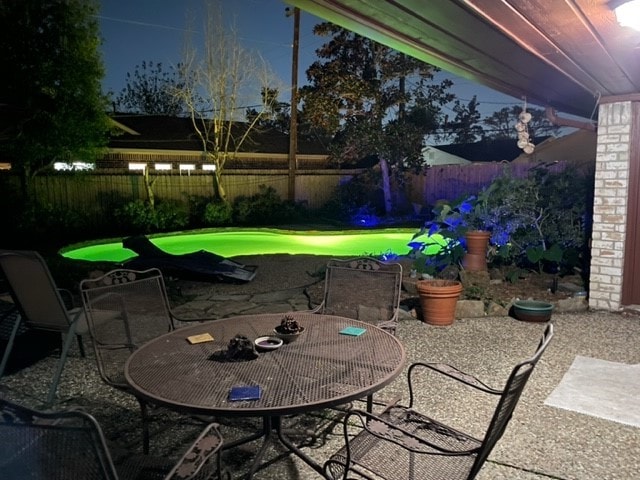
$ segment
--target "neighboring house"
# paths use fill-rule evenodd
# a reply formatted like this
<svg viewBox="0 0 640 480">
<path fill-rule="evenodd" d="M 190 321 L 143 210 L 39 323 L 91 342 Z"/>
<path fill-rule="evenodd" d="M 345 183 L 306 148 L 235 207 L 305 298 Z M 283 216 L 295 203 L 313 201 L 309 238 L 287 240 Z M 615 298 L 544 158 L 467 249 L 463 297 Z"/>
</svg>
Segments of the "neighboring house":
<svg viewBox="0 0 640 480">
<path fill-rule="evenodd" d="M 424 160 L 424 164 L 428 166 L 447 165 L 457 164 L 459 165 L 472 163 L 470 161 L 456 155 L 441 150 L 440 147 L 430 146 L 425 146 L 422 150 L 422 155 Z"/>
<path fill-rule="evenodd" d="M 155 170 L 204 170 L 211 167 L 203 154 L 202 144 L 194 129 L 190 118 L 155 115 L 113 115 L 112 119 L 116 127 L 116 132 L 109 141 L 107 154 L 97 164 L 98 168 L 123 169 L 139 169 L 146 165 Z M 236 159 L 227 160 L 225 168 L 262 168 L 267 169 L 288 168 L 289 156 L 289 135 L 278 131 L 256 129 L 242 145 Z M 297 169 L 326 168 L 328 156 L 326 149 L 321 142 L 311 142 L 302 138 L 297 141 Z M 242 124 L 237 125 L 239 135 Z"/>
<path fill-rule="evenodd" d="M 486 140 L 470 143 L 439 145 L 435 147 L 444 152 L 454 155 L 473 162 L 491 162 L 510 161 L 517 157 L 522 151 L 517 145 L 517 139 Z"/>
<path fill-rule="evenodd" d="M 561 137 L 550 137 L 536 146 L 534 152 L 528 155 L 523 153 L 512 161 L 517 164 L 523 163 L 532 164 L 551 164 L 560 161 L 564 161 L 573 166 L 578 170 L 589 174 L 595 170 L 596 158 L 597 132 L 585 130 L 577 130 Z"/>
</svg>

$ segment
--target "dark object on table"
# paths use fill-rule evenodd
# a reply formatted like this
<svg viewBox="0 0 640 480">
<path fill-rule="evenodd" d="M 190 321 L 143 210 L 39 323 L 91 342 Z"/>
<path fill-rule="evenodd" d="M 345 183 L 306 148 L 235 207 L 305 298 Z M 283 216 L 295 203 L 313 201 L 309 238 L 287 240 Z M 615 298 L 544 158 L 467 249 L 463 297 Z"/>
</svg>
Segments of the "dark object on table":
<svg viewBox="0 0 640 480">
<path fill-rule="evenodd" d="M 539 359 L 553 337 L 553 324 L 548 324 L 535 353 L 530 359 L 518 363 L 513 369 L 504 387 L 500 389 L 491 388 L 476 378 L 448 365 L 436 363 L 415 363 L 409 368 L 408 375 L 410 398 L 408 407 L 392 403 L 378 416 L 363 411 L 353 410 L 344 417 L 344 433 L 346 445 L 332 456 L 324 465 L 324 471 L 327 478 L 336 479 L 353 478 L 353 473 L 358 473 L 368 478 L 438 480 L 470 480 L 475 478 L 495 445 L 505 431 L 524 388 Z M 424 391 L 424 387 L 413 384 L 413 372 L 420 370 L 423 385 L 429 385 L 429 380 L 423 375 L 428 372 L 439 374 L 476 390 L 497 397 L 497 405 L 483 439 L 479 439 L 441 423 L 414 409 L 414 398 L 418 391 Z M 361 432 L 352 438 L 352 428 L 355 420 L 361 428 Z"/>
<path fill-rule="evenodd" d="M 152 478 L 178 480 L 189 480 L 199 478 L 221 478 L 222 473 L 220 455 L 223 440 L 216 423 L 207 425 L 184 455 L 176 462 L 170 459 L 137 455 L 130 456 L 115 466 L 103 433 L 96 419 L 87 413 L 76 410 L 57 412 L 40 412 L 0 399 L 0 464 L 2 468 L 2 478 L 9 480 L 27 479 L 80 478 L 85 480 L 100 479 L 127 479 Z"/>
<path fill-rule="evenodd" d="M 230 340 L 227 349 L 225 350 L 214 352 L 210 357 L 211 360 L 234 362 L 239 361 L 243 361 L 256 359 L 259 355 L 253 342 L 248 337 L 241 335 L 237 335 Z"/>
<path fill-rule="evenodd" d="M 31 329 L 55 332 L 64 336 L 64 341 L 59 360 L 46 399 L 46 405 L 52 405 L 71 344 L 76 338 L 82 356 L 84 356 L 84 348 L 81 336 L 88 332 L 82 308 L 71 308 L 72 298 L 71 292 L 58 289 L 43 258 L 36 251 L 0 250 L 0 270 L 7 282 L 16 316 L 10 310 L 2 314 L 11 317 L 14 321 L 0 365 L 0 378 L 6 366 L 21 324 Z M 66 294 L 67 302 L 61 295 Z"/>
<path fill-rule="evenodd" d="M 246 282 L 254 280 L 256 267 L 244 265 L 221 256 L 204 250 L 180 255 L 171 254 L 162 250 L 151 242 L 147 237 L 140 235 L 125 238 L 122 243 L 124 247 L 134 251 L 139 256 L 123 263 L 128 268 L 137 269 L 158 268 L 165 274 L 192 280 L 211 281 Z"/>
<path fill-rule="evenodd" d="M 261 396 L 261 387 L 257 385 L 252 386 L 236 386 L 231 388 L 229 394 L 229 401 L 238 401 L 259 400 Z"/>
</svg>

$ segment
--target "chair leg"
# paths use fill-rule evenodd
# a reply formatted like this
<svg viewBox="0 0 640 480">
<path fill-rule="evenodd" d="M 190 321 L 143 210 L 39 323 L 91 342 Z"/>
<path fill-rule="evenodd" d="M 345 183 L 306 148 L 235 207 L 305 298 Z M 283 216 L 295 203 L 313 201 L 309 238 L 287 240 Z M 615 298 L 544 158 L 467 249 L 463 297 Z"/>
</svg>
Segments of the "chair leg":
<svg viewBox="0 0 640 480">
<path fill-rule="evenodd" d="M 141 412 L 142 422 L 143 444 L 143 452 L 145 455 L 149 455 L 150 444 L 149 421 L 148 411 L 148 407 L 145 401 L 140 398 L 136 397 L 140 406 Z"/>
<path fill-rule="evenodd" d="M 85 350 L 84 347 L 84 343 L 81 335 L 77 334 L 76 333 L 76 337 L 81 357 L 85 358 L 86 356 Z"/>
<path fill-rule="evenodd" d="M 21 321 L 21 317 L 18 313 L 8 341 L 6 347 L 4 354 L 0 363 L 0 379 L 3 375 L 12 349 L 19 327 Z M 6 317 L 12 312 L 9 312 L 5 315 L 5 319 Z"/>
<path fill-rule="evenodd" d="M 64 337 L 63 345 L 59 360 L 56 369 L 48 395 L 46 401 L 46 406 L 49 407 L 53 404 L 53 402 L 66 360 L 71 343 L 76 333 L 69 331 Z"/>
</svg>

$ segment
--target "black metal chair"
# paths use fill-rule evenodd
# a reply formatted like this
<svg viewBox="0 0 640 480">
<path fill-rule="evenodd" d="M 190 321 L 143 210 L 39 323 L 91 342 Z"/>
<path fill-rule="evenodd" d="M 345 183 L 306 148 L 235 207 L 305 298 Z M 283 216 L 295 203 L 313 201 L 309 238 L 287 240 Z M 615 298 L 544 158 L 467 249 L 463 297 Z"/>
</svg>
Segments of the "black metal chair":
<svg viewBox="0 0 640 480">
<path fill-rule="evenodd" d="M 378 416 L 360 410 L 351 410 L 344 419 L 343 428 L 345 445 L 325 463 L 324 468 L 327 479 L 344 479 L 357 477 L 408 480 L 470 480 L 476 477 L 496 443 L 500 439 L 508 424 L 525 386 L 542 354 L 547 347 L 553 335 L 553 325 L 548 323 L 534 356 L 517 364 L 512 370 L 503 389 L 491 388 L 476 378 L 446 364 L 415 363 L 410 366 L 408 373 L 410 399 L 408 407 L 392 403 Z M 439 374 L 473 389 L 496 397 L 497 405 L 483 437 L 479 438 L 451 427 L 413 409 L 417 392 L 413 381 L 415 372 L 425 369 Z M 361 427 L 360 432 L 353 436 L 354 423 Z"/>
<path fill-rule="evenodd" d="M 188 319 L 177 317 L 171 310 L 162 274 L 159 269 L 153 269 L 138 271 L 126 269 L 116 269 L 98 278 L 83 280 L 80 284 L 80 290 L 100 375 L 107 384 L 119 390 L 135 395 L 127 383 L 124 374 L 124 365 L 130 354 L 140 346 L 148 341 L 174 329 L 177 322 L 187 322 L 213 320 L 213 318 Z M 141 410 L 143 429 L 143 449 L 146 454 L 149 450 L 149 424 L 148 403 L 136 395 Z M 117 315 L 105 315 L 105 313 L 119 312 Z M 103 320 L 108 316 L 108 321 Z"/>
<path fill-rule="evenodd" d="M 355 319 L 375 325 L 395 334 L 398 317 L 402 279 L 402 267 L 399 263 L 377 261 L 376 259 L 365 257 L 346 260 L 331 259 L 327 264 L 325 275 L 325 289 L 322 303 L 314 311 L 318 313 L 337 315 Z"/>
<path fill-rule="evenodd" d="M 93 416 L 83 411 L 73 410 L 54 412 L 39 412 L 0 398 L 0 476 L 5 480 L 43 479 L 87 480 L 100 479 L 116 480 L 123 479 L 193 480 L 219 478 L 223 475 L 220 455 L 223 439 L 216 424 L 207 425 L 186 452 L 177 462 L 165 457 L 160 458 L 143 455 L 130 456 L 121 464 L 115 466 L 100 425 Z"/>
</svg>

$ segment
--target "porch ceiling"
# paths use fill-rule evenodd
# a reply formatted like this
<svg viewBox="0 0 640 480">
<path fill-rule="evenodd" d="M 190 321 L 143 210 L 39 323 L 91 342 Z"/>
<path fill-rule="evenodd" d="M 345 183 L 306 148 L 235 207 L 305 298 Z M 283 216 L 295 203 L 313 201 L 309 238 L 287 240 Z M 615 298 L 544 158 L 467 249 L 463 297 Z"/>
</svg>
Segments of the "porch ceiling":
<svg viewBox="0 0 640 480">
<path fill-rule="evenodd" d="M 519 99 L 526 97 L 532 103 L 553 107 L 559 111 L 590 118 L 600 97 L 633 95 L 640 93 L 640 32 L 618 25 L 613 12 L 604 0 L 314 0 L 285 0 L 303 10 L 465 78 Z"/>
</svg>

